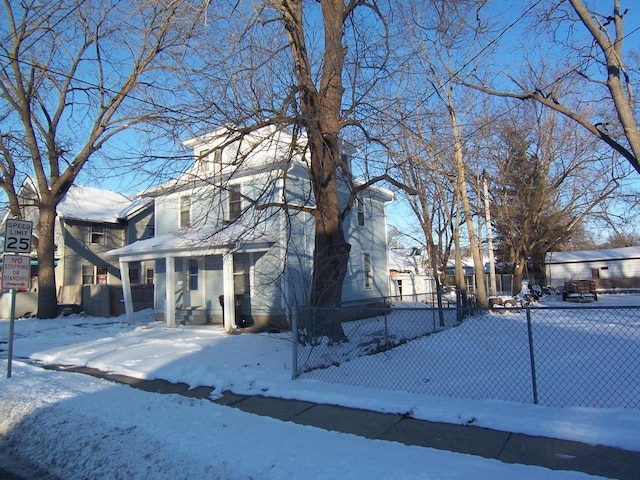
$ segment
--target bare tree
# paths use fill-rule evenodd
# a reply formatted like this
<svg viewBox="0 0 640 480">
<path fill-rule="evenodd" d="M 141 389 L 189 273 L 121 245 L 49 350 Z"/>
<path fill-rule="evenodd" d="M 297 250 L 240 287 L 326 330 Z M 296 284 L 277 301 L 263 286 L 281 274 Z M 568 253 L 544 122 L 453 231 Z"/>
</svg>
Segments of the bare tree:
<svg viewBox="0 0 640 480">
<path fill-rule="evenodd" d="M 491 204 L 492 222 L 497 234 L 503 260 L 514 265 L 514 288 L 516 292 L 525 273 L 533 280 L 536 274 L 532 269 L 538 268 L 538 279 L 542 280 L 545 253 L 564 243 L 581 227 L 588 216 L 594 214 L 613 194 L 621 191 L 623 179 L 630 174 L 627 164 L 622 165 L 607 152 L 598 151 L 598 142 L 587 134 L 574 123 L 533 104 L 526 108 L 513 109 L 510 120 L 502 119 L 495 143 L 489 150 L 490 154 L 487 170 L 491 183 Z"/>
<path fill-rule="evenodd" d="M 431 138 L 432 145 L 431 152 L 421 165 L 411 165 L 411 160 L 400 166 L 400 170 L 419 168 L 425 172 L 425 166 L 438 170 L 443 185 L 452 183 L 454 209 L 450 212 L 448 223 L 452 224 L 453 213 L 457 214 L 458 205 L 462 210 L 462 216 L 458 218 L 464 222 L 475 269 L 477 302 L 482 306 L 487 306 L 488 302 L 484 277 L 484 265 L 478 237 L 475 230 L 474 214 L 468 189 L 469 159 L 461 116 L 473 115 L 469 102 L 455 89 L 459 87 L 454 81 L 469 61 L 463 54 L 461 59 L 458 52 L 473 46 L 472 37 L 479 27 L 475 24 L 478 11 L 484 2 L 471 0 L 455 2 L 442 2 L 435 0 L 428 3 L 429 7 L 426 15 L 423 2 L 411 3 L 409 8 L 404 11 L 404 37 L 413 46 L 411 71 L 417 80 L 412 86 L 414 91 L 423 90 L 424 96 L 418 103 L 412 98 L 413 102 L 424 106 L 405 116 L 404 125 L 415 131 L 417 137 L 421 137 L 420 127 L 408 126 L 416 118 L 438 118 L 437 138 Z M 415 164 L 416 154 L 407 154 Z M 432 226 L 424 219 L 425 227 L 431 230 Z M 425 232 L 428 246 L 431 232 Z M 423 215 L 430 211 L 423 206 L 421 210 Z M 426 109 L 430 115 L 416 113 Z M 468 108 L 459 108 L 464 104 Z M 424 89 L 425 84 L 431 88 Z M 420 144 L 419 139 L 414 145 Z"/>
<path fill-rule="evenodd" d="M 35 0 L 20 2 L 5 0 L 1 31 L 0 108 L 1 133 L 0 138 L 0 185 L 8 197 L 11 217 L 22 217 L 19 189 L 25 179 L 31 179 L 37 190 L 36 206 L 40 215 L 37 225 L 39 273 L 38 317 L 45 318 L 57 317 L 56 285 L 54 271 L 54 230 L 57 206 L 91 158 L 117 134 L 142 122 L 154 122 L 164 112 L 149 99 L 155 89 L 166 88 L 165 93 L 172 90 L 164 73 L 171 68 L 171 55 L 184 48 L 201 11 L 189 2 L 148 0 L 132 4 L 60 0 L 55 2 Z"/>
<path fill-rule="evenodd" d="M 448 260 L 448 252 L 454 239 L 451 233 L 453 225 L 454 212 L 458 206 L 452 176 L 447 173 L 452 171 L 446 155 L 440 155 L 436 138 L 442 138 L 434 133 L 435 125 L 431 125 L 432 129 L 425 131 L 425 122 L 417 121 L 413 128 L 405 128 L 402 136 L 397 139 L 398 157 L 396 161 L 398 176 L 404 184 L 412 186 L 416 191 L 414 195 L 405 195 L 406 199 L 420 226 L 425 239 L 429 266 L 434 277 L 440 316 L 440 324 L 444 325 L 441 290 L 442 281 L 440 274 L 445 271 Z M 464 289 L 464 282 L 457 286 Z"/>
<path fill-rule="evenodd" d="M 519 53 L 529 61 L 521 74 L 515 73 L 512 66 L 506 66 L 505 76 L 516 88 L 511 90 L 482 81 L 466 84 L 492 95 L 535 101 L 571 119 L 622 156 L 640 173 L 640 134 L 638 130 L 637 107 L 634 88 L 637 84 L 632 76 L 633 68 L 629 63 L 635 57 L 622 49 L 628 36 L 631 32 L 625 31 L 625 17 L 630 13 L 630 8 L 623 9 L 621 0 L 610 0 L 608 11 L 599 3 L 576 0 L 568 0 L 560 2 L 543 2 L 540 8 L 542 14 L 534 19 L 537 28 L 543 28 L 542 41 L 547 44 L 547 50 L 552 50 L 556 47 L 562 50 L 561 61 L 557 61 L 557 55 L 549 55 L 548 51 L 535 57 L 525 52 Z M 526 40 L 533 46 L 539 42 Z"/>
</svg>

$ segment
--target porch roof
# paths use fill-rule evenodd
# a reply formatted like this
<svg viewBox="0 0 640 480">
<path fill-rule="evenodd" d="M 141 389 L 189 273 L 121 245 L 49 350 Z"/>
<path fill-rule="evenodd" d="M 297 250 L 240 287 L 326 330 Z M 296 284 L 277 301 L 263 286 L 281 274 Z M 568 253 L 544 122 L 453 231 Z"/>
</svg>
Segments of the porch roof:
<svg viewBox="0 0 640 480">
<path fill-rule="evenodd" d="M 231 225 L 219 230 L 212 226 L 182 230 L 135 242 L 126 246 L 106 252 L 107 256 L 114 256 L 125 262 L 151 260 L 170 256 L 183 257 L 219 254 L 232 250 L 261 250 L 268 249 L 275 243 L 275 239 L 264 232 L 259 232 L 254 228 L 250 228 L 240 225 Z"/>
</svg>

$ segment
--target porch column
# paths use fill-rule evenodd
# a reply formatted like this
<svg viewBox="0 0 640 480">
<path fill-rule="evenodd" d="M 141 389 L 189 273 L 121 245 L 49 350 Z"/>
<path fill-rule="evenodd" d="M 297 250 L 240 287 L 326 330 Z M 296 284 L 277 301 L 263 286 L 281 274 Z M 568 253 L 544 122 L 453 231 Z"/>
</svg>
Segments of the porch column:
<svg viewBox="0 0 640 480">
<path fill-rule="evenodd" d="M 167 256 L 165 260 L 166 269 L 165 288 L 165 325 L 170 328 L 176 328 L 176 320 L 175 316 L 176 312 L 175 285 L 175 258 L 171 256 Z"/>
<path fill-rule="evenodd" d="M 223 309 L 224 325 L 225 331 L 230 334 L 236 326 L 235 317 L 234 281 L 233 270 L 234 270 L 233 261 L 233 252 L 227 252 L 223 254 L 223 283 L 224 305 Z"/>
<path fill-rule="evenodd" d="M 128 267 L 129 263 L 121 260 L 119 261 L 120 269 L 121 281 L 123 293 L 125 310 L 126 317 L 129 325 L 134 325 L 134 314 L 132 296 Z"/>
</svg>

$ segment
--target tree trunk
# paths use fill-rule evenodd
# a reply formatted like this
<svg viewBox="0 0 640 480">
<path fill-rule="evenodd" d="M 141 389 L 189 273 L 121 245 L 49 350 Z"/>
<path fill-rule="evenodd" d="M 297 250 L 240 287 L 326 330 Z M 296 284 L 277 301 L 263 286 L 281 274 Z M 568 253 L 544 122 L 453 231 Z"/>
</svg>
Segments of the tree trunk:
<svg viewBox="0 0 640 480">
<path fill-rule="evenodd" d="M 464 268 L 462 260 L 459 231 L 461 225 L 459 204 L 456 208 L 455 217 L 455 227 L 453 233 L 455 249 L 454 255 L 455 263 L 455 284 L 457 289 L 466 299 L 466 282 L 464 272 Z"/>
<path fill-rule="evenodd" d="M 439 276 L 435 244 L 433 238 L 432 230 L 430 229 L 425 232 L 427 240 L 427 254 L 429 258 L 429 264 L 435 281 L 436 297 L 438 311 L 439 325 L 444 328 L 445 322 L 443 309 L 442 298 L 441 284 Z"/>
<path fill-rule="evenodd" d="M 282 15 L 282 19 L 288 38 L 299 89 L 301 116 L 299 120 L 307 134 L 311 161 L 310 178 L 316 205 L 315 214 L 315 243 L 311 298 L 311 305 L 317 307 L 338 307 L 342 301 L 342 288 L 348 265 L 350 246 L 345 240 L 342 213 L 338 192 L 338 168 L 340 157 L 338 138 L 341 126 L 341 111 L 343 90 L 342 75 L 346 50 L 342 43 L 345 9 L 344 0 L 320 0 L 324 29 L 324 61 L 318 90 L 311 65 L 304 31 L 303 2 L 299 0 L 271 1 Z M 338 315 L 318 319 L 313 336 L 328 336 L 331 342 L 342 342 L 347 340 Z"/>
<path fill-rule="evenodd" d="M 514 271 L 513 280 L 513 285 L 512 289 L 513 295 L 517 295 L 521 291 L 522 285 L 523 275 L 524 269 L 526 265 L 526 257 L 520 255 L 514 266 L 513 273 Z"/>
<path fill-rule="evenodd" d="M 43 319 L 48 319 L 58 317 L 57 291 L 56 286 L 54 256 L 54 235 L 56 216 L 56 209 L 55 204 L 51 205 L 41 203 L 39 210 L 39 220 L 37 225 L 38 235 L 37 256 L 38 254 L 38 308 L 37 317 Z"/>
<path fill-rule="evenodd" d="M 484 277 L 484 266 L 474 227 L 470 203 L 467 192 L 466 178 L 462 147 L 462 142 L 460 130 L 455 111 L 452 104 L 449 105 L 449 113 L 453 132 L 454 146 L 454 157 L 457 173 L 457 190 L 465 217 L 471 252 L 473 257 L 476 285 L 475 297 L 479 307 L 485 308 L 488 307 L 488 302 Z"/>
<path fill-rule="evenodd" d="M 339 158 L 337 135 L 321 135 L 315 130 L 308 133 L 311 150 L 312 183 L 316 205 L 314 263 L 311 294 L 311 305 L 317 307 L 339 307 L 342 301 L 342 288 L 349 260 L 350 247 L 345 238 L 338 192 L 338 183 L 336 177 L 336 158 Z M 314 332 L 318 336 L 327 336 L 331 342 L 343 342 L 347 340 L 338 314 L 330 318 L 325 318 L 315 324 L 321 326 L 319 331 Z"/>
</svg>

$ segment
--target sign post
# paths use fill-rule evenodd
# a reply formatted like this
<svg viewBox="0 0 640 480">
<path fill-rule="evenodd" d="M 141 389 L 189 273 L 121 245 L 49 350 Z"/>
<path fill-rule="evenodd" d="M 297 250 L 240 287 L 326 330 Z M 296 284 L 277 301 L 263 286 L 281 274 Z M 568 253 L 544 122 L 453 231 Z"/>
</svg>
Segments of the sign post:
<svg viewBox="0 0 640 480">
<path fill-rule="evenodd" d="M 28 221 L 11 219 L 6 221 L 5 230 L 5 238 L 2 271 L 2 289 L 10 289 L 10 315 L 8 345 L 7 379 L 11 377 L 12 371 L 13 343 L 15 316 L 16 289 L 26 290 L 30 288 L 31 273 L 30 260 L 32 229 L 32 222 Z"/>
</svg>

